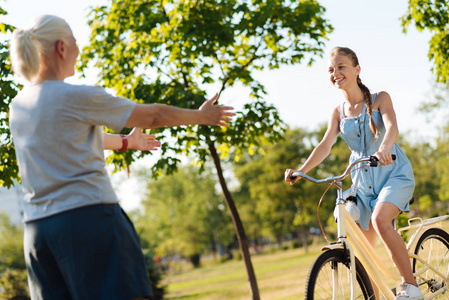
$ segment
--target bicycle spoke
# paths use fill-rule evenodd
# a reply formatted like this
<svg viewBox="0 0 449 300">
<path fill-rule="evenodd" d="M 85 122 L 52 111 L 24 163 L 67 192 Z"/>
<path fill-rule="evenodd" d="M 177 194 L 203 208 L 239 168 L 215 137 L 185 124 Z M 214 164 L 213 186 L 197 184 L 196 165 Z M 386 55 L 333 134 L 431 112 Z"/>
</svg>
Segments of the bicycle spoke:
<svg viewBox="0 0 449 300">
<path fill-rule="evenodd" d="M 340 256 L 335 257 L 331 256 L 327 261 L 320 262 L 319 270 L 313 276 L 313 300 L 327 300 L 331 299 L 340 300 L 345 300 L 350 299 L 351 293 L 351 273 L 347 264 L 342 261 Z M 357 280 L 356 291 L 356 295 L 355 299 L 365 299 L 364 295 L 360 286 L 359 280 Z"/>
<path fill-rule="evenodd" d="M 415 253 L 426 260 L 427 264 L 436 269 L 446 277 L 449 273 L 449 235 L 441 229 L 430 229 L 422 235 L 415 251 Z M 429 295 L 437 291 L 448 284 L 446 282 L 430 269 L 420 275 L 417 279 L 424 296 Z M 416 272 L 426 267 L 426 265 L 419 262 L 417 260 L 413 260 L 413 271 Z M 449 293 L 446 293 L 433 299 L 449 299 Z"/>
</svg>

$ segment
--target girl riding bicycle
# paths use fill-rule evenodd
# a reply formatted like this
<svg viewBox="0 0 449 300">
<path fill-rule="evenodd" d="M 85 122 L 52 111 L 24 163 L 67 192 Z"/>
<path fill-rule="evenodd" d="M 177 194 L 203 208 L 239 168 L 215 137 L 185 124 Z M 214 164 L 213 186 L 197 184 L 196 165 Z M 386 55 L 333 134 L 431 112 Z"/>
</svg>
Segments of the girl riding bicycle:
<svg viewBox="0 0 449 300">
<path fill-rule="evenodd" d="M 329 59 L 329 72 L 331 83 L 336 87 L 342 90 L 345 101 L 334 109 L 328 124 L 328 128 L 322 140 L 313 151 L 304 164 L 298 171 L 306 173 L 319 164 L 327 157 L 340 132 L 351 150 L 351 163 L 359 158 L 372 155 L 377 157 L 384 168 L 364 168 L 359 170 L 352 176 L 353 184 L 351 189 L 357 198 L 357 205 L 360 210 L 360 217 L 357 222 L 370 243 L 374 246 L 378 234 L 385 245 L 390 256 L 397 267 L 402 279 L 402 284 L 394 300 L 405 299 L 423 299 L 422 291 L 418 288 L 412 272 L 409 258 L 403 240 L 393 227 L 393 220 L 403 211 L 409 211 L 409 202 L 413 195 L 415 183 L 411 164 L 402 150 L 395 142 L 398 135 L 398 129 L 395 112 L 389 94 L 385 92 L 371 94 L 369 90 L 362 82 L 359 76 L 361 69 L 355 52 L 348 48 L 342 47 L 336 47 L 331 51 Z M 285 180 L 293 184 L 299 179 L 290 177 L 295 170 L 287 169 L 285 173 Z M 391 154 L 396 154 L 397 159 L 393 162 Z"/>
</svg>

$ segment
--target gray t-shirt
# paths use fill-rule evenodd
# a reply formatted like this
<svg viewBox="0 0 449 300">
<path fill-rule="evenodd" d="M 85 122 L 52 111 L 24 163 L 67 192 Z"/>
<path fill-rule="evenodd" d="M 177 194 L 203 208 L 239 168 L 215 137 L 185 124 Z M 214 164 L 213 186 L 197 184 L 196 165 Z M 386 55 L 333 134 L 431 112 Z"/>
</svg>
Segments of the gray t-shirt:
<svg viewBox="0 0 449 300">
<path fill-rule="evenodd" d="M 117 203 L 118 201 L 105 168 L 103 137 L 103 125 L 120 132 L 137 103 L 126 99 L 110 95 L 104 89 L 99 87 L 72 85 L 59 81 L 46 81 L 41 83 L 24 87 L 12 102 L 10 110 L 10 127 L 15 147 L 24 193 L 24 221 L 27 222 L 47 217 L 68 210 L 84 206 L 103 203 Z"/>
</svg>

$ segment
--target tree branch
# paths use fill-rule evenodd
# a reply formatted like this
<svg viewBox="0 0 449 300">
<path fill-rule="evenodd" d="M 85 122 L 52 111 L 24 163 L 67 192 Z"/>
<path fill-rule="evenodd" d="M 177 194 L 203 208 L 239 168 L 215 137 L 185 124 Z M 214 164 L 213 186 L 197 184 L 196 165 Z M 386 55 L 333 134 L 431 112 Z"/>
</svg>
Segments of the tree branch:
<svg viewBox="0 0 449 300">
<path fill-rule="evenodd" d="M 241 66 L 237 72 L 237 74 L 244 70 L 257 58 L 261 58 L 263 56 L 257 56 L 256 54 L 260 46 L 260 43 L 255 49 L 255 50 L 252 57 L 251 58 L 248 62 Z M 219 95 L 221 95 L 221 93 L 225 88 L 227 82 L 229 81 L 230 77 L 231 76 L 226 76 L 222 84 L 222 86 L 220 90 Z"/>
<path fill-rule="evenodd" d="M 184 85 L 187 90 L 189 87 L 189 83 L 187 77 L 187 73 L 183 70 L 181 70 L 182 76 L 184 80 Z"/>
<path fill-rule="evenodd" d="M 161 3 L 162 16 L 163 15 L 167 23 L 170 23 L 170 19 L 167 14 L 164 6 L 163 5 L 163 1 L 161 0 L 160 4 Z"/>
</svg>

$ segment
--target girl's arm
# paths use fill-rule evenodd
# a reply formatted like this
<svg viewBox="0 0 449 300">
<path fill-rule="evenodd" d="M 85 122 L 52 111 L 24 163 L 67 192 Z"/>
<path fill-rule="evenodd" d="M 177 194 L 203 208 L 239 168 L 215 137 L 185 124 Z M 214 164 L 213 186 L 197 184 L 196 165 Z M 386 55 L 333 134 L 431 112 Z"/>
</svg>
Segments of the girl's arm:
<svg viewBox="0 0 449 300">
<path fill-rule="evenodd" d="M 340 114 L 339 107 L 336 107 L 333 112 L 329 121 L 327 130 L 323 138 L 320 142 L 315 148 L 301 168 L 298 171 L 302 173 L 306 173 L 321 163 L 330 153 L 332 147 L 339 133 L 339 124 Z M 290 177 L 295 170 L 291 169 L 287 169 L 285 172 L 285 181 L 290 182 L 290 184 L 293 184 L 299 179 L 297 178 L 293 180 Z"/>
<path fill-rule="evenodd" d="M 146 151 L 156 150 L 161 145 L 160 141 L 156 141 L 154 135 L 142 133 L 140 128 L 134 128 L 131 133 L 124 137 L 126 138 L 126 142 L 124 142 L 122 136 L 117 134 L 112 134 L 104 133 L 104 150 L 118 150 L 123 149 L 123 151 L 127 149 L 131 149 L 135 150 Z M 127 142 L 127 146 L 123 144 Z"/>
<path fill-rule="evenodd" d="M 391 157 L 391 149 L 396 141 L 398 134 L 399 134 L 396 116 L 390 95 L 386 92 L 380 92 L 376 97 L 375 103 L 382 116 L 383 121 L 386 129 L 386 132 L 382 142 L 378 150 L 374 155 L 379 159 L 381 165 L 387 165 L 392 164 L 393 161 Z M 376 107 L 373 108 L 376 109 Z"/>
</svg>

